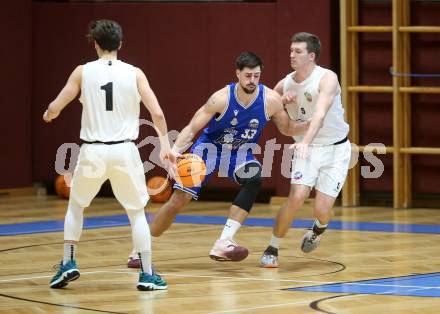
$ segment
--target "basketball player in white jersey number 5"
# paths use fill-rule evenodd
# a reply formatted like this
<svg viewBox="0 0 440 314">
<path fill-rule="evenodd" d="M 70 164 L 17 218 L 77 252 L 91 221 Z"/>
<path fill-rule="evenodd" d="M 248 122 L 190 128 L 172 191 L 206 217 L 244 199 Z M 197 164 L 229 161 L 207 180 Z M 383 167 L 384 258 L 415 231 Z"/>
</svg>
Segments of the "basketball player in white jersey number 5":
<svg viewBox="0 0 440 314">
<path fill-rule="evenodd" d="M 75 259 L 76 248 L 82 232 L 84 208 L 89 206 L 105 180 L 110 180 L 114 194 L 126 211 L 132 227 L 133 245 L 140 258 L 141 270 L 137 286 L 138 290 L 167 290 L 167 283 L 151 270 L 151 237 L 144 210 L 148 197 L 143 166 L 137 147 L 132 141 L 138 138 L 139 128 L 140 100 L 144 103 L 150 114 L 160 139 L 162 161 L 175 162 L 167 136 L 167 127 L 163 113 L 143 71 L 117 59 L 117 53 L 122 44 L 122 29 L 118 23 L 108 20 L 99 20 L 90 22 L 88 37 L 93 42 L 99 59 L 77 67 L 70 76 L 65 86 L 55 100 L 51 102 L 43 117 L 44 121 L 48 123 L 57 117 L 63 109 L 81 93 L 80 98 L 83 107 L 80 137 L 83 142 L 73 177 L 69 202 L 65 219 L 64 238 L 64 255 L 57 272 L 50 282 L 50 288 L 63 288 L 71 281 L 76 280 L 80 275 Z"/>
<path fill-rule="evenodd" d="M 301 32 L 293 35 L 290 50 L 291 65 L 294 71 L 279 82 L 274 89 L 282 96 L 283 103 L 291 118 L 295 120 L 310 120 L 310 125 L 304 136 L 293 136 L 295 142 L 292 146 L 294 153 L 292 164 L 291 187 L 287 202 L 281 207 L 277 215 L 272 237 L 260 261 L 260 266 L 268 268 L 278 267 L 278 252 L 280 241 L 287 233 L 292 223 L 295 213 L 309 195 L 312 188 L 315 187 L 316 193 L 314 209 L 315 221 L 311 230 L 307 232 L 302 239 L 301 248 L 303 252 L 308 253 L 312 251 L 317 247 L 326 228 L 333 215 L 332 207 L 344 183 L 348 170 L 351 154 L 351 146 L 347 138 L 349 127 L 344 120 L 344 112 L 341 102 L 341 90 L 337 76 L 334 72 L 317 65 L 321 46 L 319 38 L 313 34 Z"/>
</svg>

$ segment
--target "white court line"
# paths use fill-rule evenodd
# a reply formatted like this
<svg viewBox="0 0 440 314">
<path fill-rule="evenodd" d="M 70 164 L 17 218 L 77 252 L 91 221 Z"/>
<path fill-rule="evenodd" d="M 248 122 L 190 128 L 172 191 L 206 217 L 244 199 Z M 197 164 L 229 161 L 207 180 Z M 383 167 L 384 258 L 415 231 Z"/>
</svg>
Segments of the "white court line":
<svg viewBox="0 0 440 314">
<path fill-rule="evenodd" d="M 229 310 L 217 312 L 210 312 L 206 314 L 213 314 L 228 313 L 239 312 L 252 311 L 252 310 L 268 308 L 281 307 L 291 305 L 296 305 L 313 302 L 315 300 L 307 300 L 305 301 L 286 303 L 280 303 L 271 305 L 263 306 L 248 308 L 240 308 Z M 354 298 L 365 297 L 371 296 L 371 294 L 355 294 L 353 295 L 348 295 L 344 296 L 344 299 L 350 298 Z"/>
<path fill-rule="evenodd" d="M 288 279 L 275 279 L 269 278 L 247 277 L 220 276 L 206 275 L 186 274 L 168 273 L 160 273 L 161 275 L 173 277 L 205 278 L 220 279 L 229 279 L 243 281 L 264 281 L 279 282 L 302 283 L 310 283 L 319 285 L 340 284 L 348 285 L 369 286 L 389 287 L 398 288 L 430 289 L 440 289 L 440 286 L 434 287 L 403 285 L 380 284 L 370 283 L 348 282 L 333 282 L 300 280 Z M 126 269 L 121 269 L 117 270 L 110 270 L 87 272 L 81 272 L 81 275 L 85 275 L 101 273 L 114 273 L 138 275 L 138 273 L 125 270 Z M 0 280 L 0 283 L 7 282 L 19 281 L 46 278 L 50 278 L 54 275 L 44 275 L 46 276 L 23 277 L 6 279 Z"/>
<path fill-rule="evenodd" d="M 271 281 L 282 282 L 303 283 L 324 284 L 334 284 L 335 282 L 312 281 L 305 280 L 283 279 L 279 279 L 252 277 L 242 277 L 224 276 L 202 275 L 183 274 L 167 273 L 160 273 L 160 274 L 165 276 L 182 277 L 190 277 L 203 278 L 224 279 L 229 279 L 247 281 Z"/>
<path fill-rule="evenodd" d="M 239 308 L 230 310 L 214 312 L 209 312 L 206 314 L 216 314 L 225 313 L 242 312 L 269 308 L 286 306 L 290 305 L 294 305 L 307 304 L 311 302 L 311 300 L 307 300 L 303 301 L 287 303 L 282 303 L 270 305 L 260 306 L 248 308 Z"/>
<path fill-rule="evenodd" d="M 287 306 L 292 305 L 297 305 L 306 303 L 306 304 L 311 302 L 313 300 L 308 300 L 304 301 L 287 303 L 281 303 L 269 305 L 255 307 L 247 308 L 240 308 L 222 311 L 214 312 L 209 312 L 206 314 L 217 314 L 226 313 L 243 312 L 261 309 L 279 307 Z M 367 297 L 373 295 L 371 294 L 355 294 L 351 295 L 348 295 L 344 296 L 344 299 L 351 298 Z M 395 290 L 391 290 L 380 294 L 374 294 L 376 295 L 389 294 L 395 292 Z M 341 292 L 344 293 L 351 293 L 349 292 Z"/>
<path fill-rule="evenodd" d="M 350 285 L 369 286 L 392 287 L 412 288 L 429 289 L 440 289 L 440 286 L 436 287 L 410 286 L 404 285 L 381 284 L 371 283 L 347 282 L 337 282 L 331 281 L 333 282 L 313 281 L 301 280 L 279 279 L 262 278 L 254 277 L 234 277 L 220 276 L 198 275 L 175 274 L 171 273 L 160 273 L 165 276 L 184 277 L 210 278 L 227 279 L 255 281 L 274 281 L 281 282 L 304 283 L 312 283 L 321 285 L 338 284 Z M 381 280 L 379 279 L 370 279 L 373 280 Z"/>
<path fill-rule="evenodd" d="M 264 278 L 252 277 L 238 277 L 222 276 L 204 275 L 188 274 L 166 273 L 159 273 L 164 276 L 179 277 L 209 278 L 218 279 L 228 279 L 248 281 L 267 281 L 282 282 L 303 283 L 326 284 L 333 284 L 334 282 L 311 281 L 301 280 L 279 279 Z M 138 273 L 124 270 L 123 268 L 119 270 L 115 270 L 86 272 L 81 272 L 81 275 L 86 275 L 100 273 L 114 273 L 138 275 Z M 5 282 L 10 282 L 17 281 L 38 279 L 45 278 L 50 278 L 54 275 L 45 275 L 43 276 L 23 277 L 6 279 L 0 280 L 0 283 Z"/>
<path fill-rule="evenodd" d="M 42 276 L 24 277 L 15 278 L 5 279 L 0 280 L 0 283 L 7 282 L 21 281 L 28 280 L 40 279 L 45 278 L 50 278 L 54 276 L 52 275 L 46 275 Z M 95 271 L 91 272 L 80 272 L 81 275 L 95 274 L 98 273 L 116 273 L 133 274 L 137 276 L 138 274 L 139 273 L 135 273 L 124 271 L 126 272 L 110 271 Z"/>
</svg>

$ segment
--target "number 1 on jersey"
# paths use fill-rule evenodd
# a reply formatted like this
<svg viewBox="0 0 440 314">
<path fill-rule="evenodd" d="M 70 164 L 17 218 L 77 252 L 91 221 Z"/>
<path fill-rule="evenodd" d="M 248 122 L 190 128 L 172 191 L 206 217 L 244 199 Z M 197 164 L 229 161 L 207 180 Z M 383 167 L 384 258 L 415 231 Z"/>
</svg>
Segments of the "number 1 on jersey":
<svg viewBox="0 0 440 314">
<path fill-rule="evenodd" d="M 108 83 L 100 87 L 100 89 L 105 91 L 106 101 L 106 111 L 112 111 L 113 109 L 113 84 L 112 82 L 108 82 Z"/>
</svg>

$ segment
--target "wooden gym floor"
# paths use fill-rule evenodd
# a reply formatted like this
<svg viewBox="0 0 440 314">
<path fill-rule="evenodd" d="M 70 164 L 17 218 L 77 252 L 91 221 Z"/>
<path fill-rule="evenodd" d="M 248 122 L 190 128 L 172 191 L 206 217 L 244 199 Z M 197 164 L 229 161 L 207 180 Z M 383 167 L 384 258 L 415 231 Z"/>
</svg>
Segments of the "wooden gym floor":
<svg viewBox="0 0 440 314">
<path fill-rule="evenodd" d="M 317 250 L 307 255 L 300 252 L 299 245 L 305 228 L 311 225 L 311 204 L 306 204 L 299 212 L 296 223 L 282 243 L 279 269 L 263 269 L 258 267 L 259 259 L 271 235 L 271 219 L 279 207 L 267 204 L 256 204 L 248 221 L 253 226 L 243 226 L 236 236 L 237 242 L 250 249 L 250 256 L 240 263 L 222 263 L 209 260 L 208 253 L 220 233 L 229 203 L 193 202 L 181 214 L 178 221 L 162 236 L 153 240 L 153 258 L 156 269 L 169 283 L 169 291 L 140 292 L 136 290 L 137 270 L 126 268 L 126 261 L 131 249 L 131 232 L 123 211 L 115 199 L 99 198 L 86 211 L 86 226 L 93 228 L 84 230 L 77 258 L 82 277 L 61 290 L 50 289 L 48 283 L 55 271 L 52 267 L 62 258 L 63 219 L 67 202 L 54 196 L 0 197 L 0 313 L 259 313 L 439 313 L 440 303 L 440 224 L 440 209 L 395 210 L 388 208 L 336 208 L 334 221 Z M 153 213 L 159 205 L 154 204 L 147 206 L 147 213 Z"/>
</svg>

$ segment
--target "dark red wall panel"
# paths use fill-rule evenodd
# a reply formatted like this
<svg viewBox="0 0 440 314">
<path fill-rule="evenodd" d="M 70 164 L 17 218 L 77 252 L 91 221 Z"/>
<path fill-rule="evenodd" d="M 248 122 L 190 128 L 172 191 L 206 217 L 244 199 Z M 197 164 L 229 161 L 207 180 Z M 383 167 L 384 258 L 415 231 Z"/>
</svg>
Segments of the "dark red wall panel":
<svg viewBox="0 0 440 314">
<path fill-rule="evenodd" d="M 1 22 L 9 31 L 5 33 L 8 49 L 2 49 L 3 71 L 2 85 L 5 91 L 0 95 L 2 116 L 6 117 L 1 138 L 3 153 L 0 157 L 1 173 L 0 188 L 6 188 L 31 185 L 34 181 L 54 179 L 55 150 L 64 142 L 79 142 L 81 104 L 76 100 L 64 111 L 61 117 L 49 125 L 42 123 L 41 116 L 48 103 L 55 98 L 75 66 L 97 58 L 91 44 L 86 43 L 87 22 L 97 18 L 110 18 L 120 22 L 124 30 L 124 41 L 119 56 L 122 60 L 138 66 L 145 72 L 165 112 L 170 130 L 180 130 L 212 93 L 235 79 L 235 59 L 241 51 L 251 50 L 260 55 L 265 65 L 261 81 L 271 88 L 290 71 L 289 48 L 291 35 L 296 32 L 307 31 L 319 35 L 322 43 L 321 65 L 339 72 L 339 32 L 338 1 L 317 0 L 313 2 L 282 0 L 270 3 L 67 3 L 34 2 L 30 1 L 9 2 L 0 13 Z M 391 34 L 365 34 L 360 36 L 360 80 L 362 84 L 390 85 L 393 79 L 388 70 L 392 63 Z M 392 99 L 390 94 L 363 94 L 361 98 L 361 145 L 376 142 L 392 146 Z M 432 95 L 413 95 L 413 146 L 438 146 L 438 121 L 440 117 L 437 98 Z M 412 68 L 415 73 L 440 73 L 440 63 L 436 62 L 440 48 L 434 34 L 413 35 Z M 276 189 L 277 195 L 287 195 L 289 187 L 289 179 L 283 176 L 280 169 L 284 145 L 290 144 L 292 140 L 279 134 L 270 122 L 260 142 L 264 153 L 266 141 L 272 139 L 283 146 L 275 155 L 271 179 L 266 179 L 263 186 Z M 439 193 L 436 183 L 439 164 L 437 156 L 414 156 L 414 192 Z M 361 3 L 360 23 L 367 25 L 391 25 L 391 12 L 389 4 Z M 438 5 L 416 2 L 412 9 L 412 24 L 438 25 Z M 385 171 L 381 179 L 362 179 L 362 189 L 366 191 L 392 191 L 392 159 L 384 156 Z M 413 78 L 413 85 L 438 85 L 438 78 Z M 141 126 L 140 139 L 150 139 L 156 133 L 148 126 Z M 152 144 L 148 144 L 140 149 L 144 161 L 150 158 Z M 226 180 L 214 179 L 211 186 L 230 186 Z M 144 108 L 141 116 L 150 119 Z M 152 173 L 161 172 L 157 167 Z"/>
<path fill-rule="evenodd" d="M 2 119 L 2 125 L 0 135 L 1 152 L 0 157 L 0 188 L 12 188 L 32 185 L 32 148 L 31 131 L 32 127 L 31 112 L 31 95 L 32 73 L 31 59 L 32 37 L 31 27 L 32 23 L 32 0 L 21 0 L 1 4 L 0 15 L 2 30 L 2 49 L 0 49 L 0 61 L 2 59 L 0 105 L 0 115 Z"/>
<path fill-rule="evenodd" d="M 102 18 L 117 19 L 124 27 L 124 40 L 120 58 L 127 62 L 135 64 L 145 69 L 147 34 L 141 26 L 146 20 L 144 6 L 133 4 L 128 5 L 116 4 L 112 5 L 74 4 L 34 3 L 34 16 L 33 29 L 34 37 L 38 39 L 34 41 L 33 58 L 34 72 L 42 75 L 33 81 L 33 118 L 34 122 L 33 139 L 35 144 L 34 155 L 34 180 L 51 180 L 55 175 L 55 160 L 57 148 L 65 142 L 79 143 L 81 105 L 78 100 L 71 103 L 62 113 L 59 118 L 55 120 L 49 125 L 44 123 L 41 118 L 42 113 L 49 103 L 53 100 L 64 85 L 68 77 L 77 65 L 86 63 L 97 58 L 93 45 L 86 40 L 87 24 L 91 19 Z"/>
<path fill-rule="evenodd" d="M 332 10 L 329 1 L 321 0 L 316 8 L 304 3 L 294 5 L 291 1 L 281 0 L 275 3 L 196 3 L 92 4 L 69 4 L 35 3 L 34 33 L 36 38 L 34 58 L 34 72 L 45 71 L 45 79 L 34 83 L 34 120 L 39 121 L 40 113 L 55 96 L 75 66 L 94 58 L 94 52 L 84 40 L 87 22 L 95 18 L 111 18 L 120 22 L 124 30 L 124 43 L 120 55 L 121 59 L 139 66 L 144 70 L 165 112 L 170 130 L 180 130 L 212 93 L 235 80 L 235 59 L 242 51 L 253 51 L 262 57 L 264 64 L 261 82 L 271 87 L 290 71 L 289 50 L 291 34 L 300 31 L 313 32 L 320 36 L 324 47 L 320 62 L 325 66 L 331 66 L 332 55 L 331 51 L 335 44 L 331 37 Z M 80 105 L 76 100 L 66 110 L 60 118 L 49 126 L 40 122 L 34 127 L 35 157 L 35 180 L 50 180 L 54 175 L 55 150 L 64 142 L 78 142 L 80 114 Z M 273 161 L 272 179 L 265 180 L 264 186 L 277 189 L 282 194 L 288 190 L 289 182 L 280 175 L 281 150 Z M 292 143 L 290 138 L 280 136 L 271 122 L 261 140 L 262 153 L 257 156 L 262 160 L 266 140 L 276 139 L 278 143 Z M 144 161 L 150 158 L 152 144 L 140 148 Z M 142 126 L 140 139 L 155 135 L 151 128 Z M 213 179 L 212 186 L 232 186 L 226 179 Z"/>
</svg>

